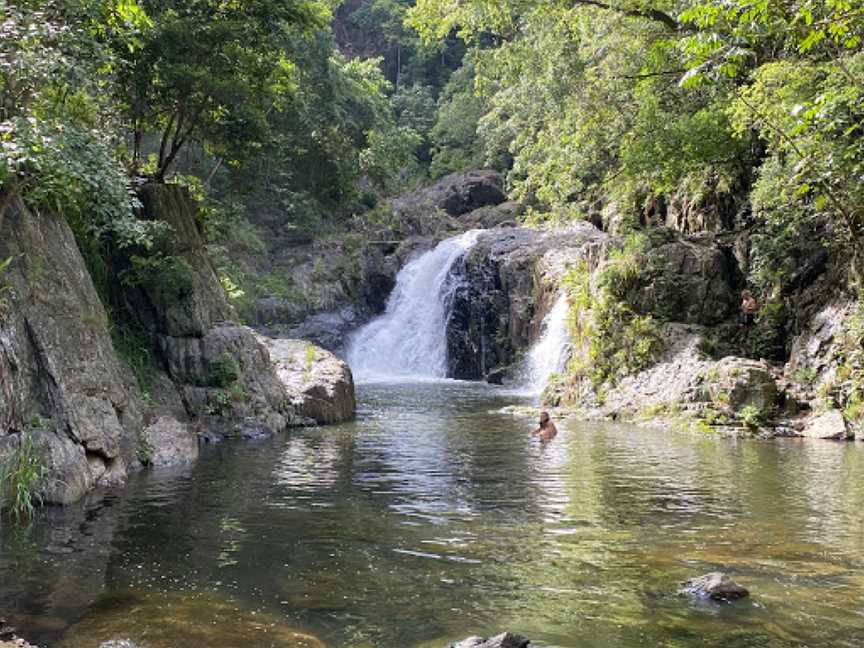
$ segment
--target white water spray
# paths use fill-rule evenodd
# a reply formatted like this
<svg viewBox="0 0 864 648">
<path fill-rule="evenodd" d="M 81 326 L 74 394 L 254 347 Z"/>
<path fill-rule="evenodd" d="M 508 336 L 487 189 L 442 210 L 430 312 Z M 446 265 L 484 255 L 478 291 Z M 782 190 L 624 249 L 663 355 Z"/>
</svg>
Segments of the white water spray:
<svg viewBox="0 0 864 648">
<path fill-rule="evenodd" d="M 533 394 L 539 394 L 546 386 L 552 374 L 562 372 L 565 368 L 570 348 L 570 340 L 567 323 L 568 305 L 565 293 L 561 292 L 558 297 L 553 307 L 543 320 L 540 336 L 536 343 L 532 346 L 526 357 L 521 382 L 525 390 Z"/>
<path fill-rule="evenodd" d="M 398 274 L 395 289 L 388 300 L 385 313 L 353 334 L 348 342 L 347 359 L 356 377 L 363 380 L 397 377 L 444 378 L 447 372 L 446 323 L 450 298 L 459 285 L 451 273 L 452 268 L 475 244 L 482 230 L 473 230 L 460 236 L 445 240 L 433 249 L 407 264 Z"/>
</svg>

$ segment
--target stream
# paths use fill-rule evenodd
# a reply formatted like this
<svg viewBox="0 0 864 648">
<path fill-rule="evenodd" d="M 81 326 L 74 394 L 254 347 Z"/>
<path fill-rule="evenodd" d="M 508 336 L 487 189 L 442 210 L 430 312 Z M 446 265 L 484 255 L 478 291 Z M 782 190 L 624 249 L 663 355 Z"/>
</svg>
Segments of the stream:
<svg viewBox="0 0 864 648">
<path fill-rule="evenodd" d="M 560 423 L 561 434 L 544 447 L 528 434 L 532 421 L 500 411 L 521 399 L 500 388 L 451 380 L 399 384 L 361 384 L 359 420 L 348 425 L 297 431 L 259 443 L 239 442 L 207 447 L 193 467 L 134 474 L 125 488 L 96 493 L 67 509 L 45 509 L 28 528 L 5 526 L 0 534 L 0 610 L 33 641 L 78 648 L 90 647 L 85 637 L 154 636 L 153 622 L 163 625 L 160 646 L 192 646 L 165 619 L 181 618 L 213 627 L 211 646 L 320 646 L 250 638 L 241 644 L 218 640 L 257 617 L 314 635 L 331 648 L 443 648 L 447 641 L 511 628 L 532 638 L 532 645 L 564 648 L 654 646 L 782 647 L 859 646 L 864 642 L 864 452 L 857 445 L 822 442 L 762 442 L 611 425 Z M 726 570 L 751 590 L 751 599 L 724 606 L 693 602 L 674 595 L 680 580 L 715 569 Z"/>
<path fill-rule="evenodd" d="M 0 527 L 0 613 L 30 640 L 52 648 L 98 648 L 105 640 L 131 638 L 142 648 L 443 648 L 452 640 L 510 630 L 527 635 L 535 646 L 566 648 L 699 647 L 746 648 L 860 647 L 864 640 L 864 450 L 859 445 L 812 441 L 759 441 L 605 424 L 558 421 L 559 435 L 545 446 L 529 434 L 535 419 L 516 415 L 512 405 L 530 405 L 547 379 L 565 363 L 568 348 L 566 299 L 560 297 L 547 315 L 518 380 L 508 388 L 447 380 L 446 316 L 458 283 L 458 266 L 480 234 L 473 231 L 445 242 L 405 265 L 384 314 L 353 334 L 346 353 L 359 379 L 357 421 L 327 428 L 294 430 L 268 440 L 205 446 L 195 465 L 133 474 L 124 488 L 95 492 L 70 507 L 41 509 L 30 525 Z M 726 571 L 751 591 L 751 598 L 720 606 L 677 596 L 681 581 L 713 570 Z"/>
</svg>

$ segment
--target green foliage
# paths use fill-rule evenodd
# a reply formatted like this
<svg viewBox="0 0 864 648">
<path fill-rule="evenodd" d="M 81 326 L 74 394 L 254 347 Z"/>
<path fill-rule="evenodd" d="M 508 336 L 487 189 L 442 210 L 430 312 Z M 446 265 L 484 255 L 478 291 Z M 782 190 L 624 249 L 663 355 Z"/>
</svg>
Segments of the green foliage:
<svg viewBox="0 0 864 648">
<path fill-rule="evenodd" d="M 305 356 L 306 371 L 310 371 L 314 365 L 316 359 L 317 353 L 316 347 L 309 343 L 306 347 L 304 356 Z"/>
<path fill-rule="evenodd" d="M 737 412 L 738 417 L 744 426 L 751 430 L 756 430 L 763 424 L 763 413 L 757 408 L 751 405 L 747 405 Z"/>
<path fill-rule="evenodd" d="M 135 378 L 141 395 L 147 402 L 150 398 L 158 366 L 152 348 L 149 337 L 145 332 L 128 324 L 111 321 L 109 331 L 111 336 L 114 349 L 118 356 L 132 372 Z"/>
<path fill-rule="evenodd" d="M 785 303 L 781 298 L 769 299 L 762 304 L 759 311 L 756 325 L 752 327 L 747 336 L 747 347 L 748 353 L 751 357 L 775 360 L 782 360 L 786 354 L 786 339 L 787 312 Z"/>
<path fill-rule="evenodd" d="M 136 456 L 138 460 L 142 465 L 147 466 L 152 464 L 155 449 L 153 447 L 145 437 L 139 435 L 136 451 Z"/>
<path fill-rule="evenodd" d="M 594 286 L 586 263 L 582 263 L 570 270 L 564 281 L 570 305 L 569 327 L 576 352 L 568 368 L 571 379 L 588 378 L 598 395 L 605 386 L 612 385 L 627 375 L 638 372 L 654 364 L 662 352 L 663 347 L 656 322 L 652 317 L 636 314 L 622 299 L 621 282 L 630 280 L 634 273 L 632 257 L 623 255 L 612 261 L 606 269 L 600 272 Z"/>
<path fill-rule="evenodd" d="M 31 433 L 26 432 L 19 435 L 17 446 L 6 457 L 0 457 L 0 510 L 5 511 L 19 522 L 32 517 L 36 507 L 42 504 L 41 491 L 46 473 L 45 465 Z"/>
<path fill-rule="evenodd" d="M 226 353 L 211 362 L 209 368 L 208 384 L 216 387 L 225 388 L 232 386 L 240 379 L 240 370 L 239 366 L 234 358 Z"/>
<path fill-rule="evenodd" d="M 467 61 L 465 65 L 454 73 L 442 92 L 434 125 L 430 134 L 432 146 L 432 157 L 429 173 L 432 178 L 438 178 L 449 173 L 482 167 L 485 163 L 485 148 L 478 132 L 479 123 L 486 110 L 485 101 L 475 93 L 475 78 L 473 64 Z"/>
<path fill-rule="evenodd" d="M 121 280 L 126 286 L 133 287 L 140 286 L 149 291 L 167 304 L 178 304 L 192 293 L 194 286 L 193 271 L 188 261 L 180 256 L 157 251 L 145 256 L 134 254 L 129 258 L 130 267 L 121 273 Z"/>
<path fill-rule="evenodd" d="M 268 136 L 270 115 L 296 87 L 295 65 L 288 56 L 287 47 L 292 36 L 298 38 L 323 25 L 329 17 L 328 3 L 312 0 L 250 0 L 227 3 L 140 0 L 139 4 L 148 18 L 138 31 L 134 46 L 109 34 L 104 37 L 113 55 L 114 96 L 133 132 L 133 167 L 138 168 L 144 160 L 143 139 L 147 132 L 161 133 L 154 174 L 157 179 L 164 178 L 184 146 L 193 141 L 203 144 L 214 154 L 229 161 L 238 161 L 257 151 Z"/>
</svg>

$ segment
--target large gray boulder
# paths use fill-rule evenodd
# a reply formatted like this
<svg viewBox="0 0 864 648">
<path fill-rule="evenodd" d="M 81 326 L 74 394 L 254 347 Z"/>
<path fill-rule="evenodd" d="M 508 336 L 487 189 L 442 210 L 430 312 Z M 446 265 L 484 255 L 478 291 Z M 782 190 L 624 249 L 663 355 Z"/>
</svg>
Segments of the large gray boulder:
<svg viewBox="0 0 864 648">
<path fill-rule="evenodd" d="M 826 411 L 815 415 L 808 420 L 801 431 L 803 437 L 816 439 L 841 440 L 851 439 L 853 435 L 843 416 L 842 412 L 836 409 L 830 409 Z"/>
<path fill-rule="evenodd" d="M 491 170 L 478 170 L 461 173 L 455 173 L 444 177 L 432 186 L 393 200 L 394 208 L 400 212 L 410 211 L 417 206 L 424 206 L 442 210 L 451 216 L 461 216 L 483 207 L 500 205 L 506 201 L 506 195 L 503 190 L 503 180 L 498 172 Z"/>
<path fill-rule="evenodd" d="M 139 459 L 144 463 L 157 467 L 174 465 L 192 462 L 198 457 L 199 451 L 198 439 L 189 426 L 170 417 L 164 416 L 157 419 L 143 429 L 141 436 L 139 450 Z"/>
<path fill-rule="evenodd" d="M 262 336 L 260 340 L 265 344 L 275 365 L 277 374 L 287 391 L 298 414 L 323 425 L 352 421 L 356 413 L 356 403 L 353 376 L 349 366 L 330 352 L 303 340 L 266 338 Z"/>
<path fill-rule="evenodd" d="M 116 357 L 108 328 L 108 317 L 92 283 L 71 230 L 63 218 L 49 212 L 29 210 L 17 196 L 0 196 L 0 261 L 11 260 L 0 276 L 0 448 L 13 449 L 23 433 L 32 434 L 49 472 L 43 495 L 47 503 L 70 503 L 95 486 L 121 481 L 134 457 L 137 436 L 142 424 L 141 404 Z"/>
<path fill-rule="evenodd" d="M 713 365 L 706 374 L 707 382 L 705 388 L 714 403 L 723 404 L 735 411 L 748 407 L 755 408 L 760 414 L 770 414 L 778 403 L 779 394 L 776 382 L 769 366 L 765 362 L 730 356 L 722 359 Z"/>
</svg>

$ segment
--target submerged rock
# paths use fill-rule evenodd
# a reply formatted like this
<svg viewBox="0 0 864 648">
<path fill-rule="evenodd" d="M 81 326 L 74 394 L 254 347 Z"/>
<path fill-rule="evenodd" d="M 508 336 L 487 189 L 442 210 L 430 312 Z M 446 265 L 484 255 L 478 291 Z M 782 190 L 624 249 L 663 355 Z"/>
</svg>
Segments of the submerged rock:
<svg viewBox="0 0 864 648">
<path fill-rule="evenodd" d="M 356 413 L 356 401 L 353 378 L 350 367 L 332 353 L 303 340 L 265 338 L 258 337 L 268 348 L 278 376 L 287 390 L 290 398 L 300 416 L 311 419 L 320 424 L 333 424 L 352 420 Z"/>
<path fill-rule="evenodd" d="M 732 580 L 727 574 L 720 572 L 712 572 L 689 580 L 684 583 L 679 591 L 680 594 L 709 599 L 716 601 L 728 601 L 737 600 L 749 596 L 749 591 Z"/>
<path fill-rule="evenodd" d="M 95 607 L 67 632 L 58 648 L 177 648 L 183 647 L 234 648 L 241 646 L 292 648 L 327 648 L 321 640 L 284 624 L 280 617 L 260 611 L 245 610 L 234 601 L 203 592 L 160 593 L 139 591 L 128 591 L 97 602 Z"/>
<path fill-rule="evenodd" d="M 523 636 L 506 632 L 491 638 L 487 639 L 479 637 L 470 637 L 456 644 L 451 644 L 448 648 L 527 648 L 531 642 Z"/>
</svg>

